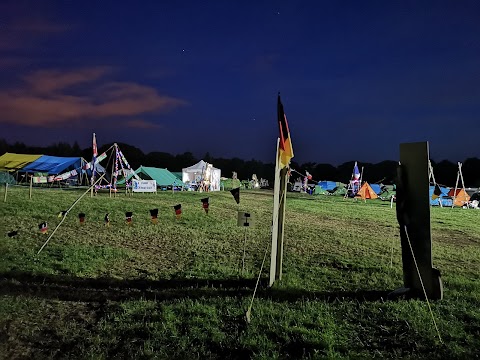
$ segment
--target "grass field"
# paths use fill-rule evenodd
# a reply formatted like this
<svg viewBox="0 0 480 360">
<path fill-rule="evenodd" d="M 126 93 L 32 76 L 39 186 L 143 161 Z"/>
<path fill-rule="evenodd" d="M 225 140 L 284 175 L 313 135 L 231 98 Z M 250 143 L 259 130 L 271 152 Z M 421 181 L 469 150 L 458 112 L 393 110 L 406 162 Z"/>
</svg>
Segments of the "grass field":
<svg viewBox="0 0 480 360">
<path fill-rule="evenodd" d="M 242 359 L 301 358 L 362 359 L 381 358 L 472 359 L 480 357 L 480 226 L 480 210 L 432 208 L 433 265 L 441 271 L 444 288 L 444 300 L 430 303 L 443 343 L 437 335 L 426 302 L 414 300 L 386 301 L 386 294 L 402 285 L 401 251 L 395 212 L 388 202 L 372 201 L 366 203 L 334 197 L 288 194 L 283 278 L 270 289 L 266 287 L 269 264 L 269 254 L 253 306 L 251 322 L 247 324 L 245 316 L 265 252 L 269 248 L 273 197 L 269 192 L 242 192 L 240 209 L 251 212 L 256 223 L 247 232 L 245 269 L 242 273 L 244 229 L 236 226 L 237 205 L 229 192 L 210 193 L 210 214 L 203 213 L 200 200 L 206 194 L 169 192 L 110 198 L 105 193 L 91 199 L 89 194 L 78 203 L 41 253 L 36 254 L 49 235 L 39 234 L 38 223 L 48 221 L 50 234 L 61 219 L 56 215 L 71 205 L 82 192 L 33 189 L 33 200 L 28 200 L 28 188 L 13 188 L 8 191 L 7 201 L 0 204 L 0 359 L 134 359 Z M 149 212 L 153 208 L 160 208 L 158 224 L 151 224 Z M 176 221 L 173 207 L 182 203 L 183 217 Z M 133 211 L 133 226 L 126 226 L 125 211 Z M 77 216 L 80 211 L 86 213 L 86 224 L 80 225 Z M 111 227 L 103 226 L 103 217 L 109 211 Z M 5 233 L 18 229 L 19 235 L 9 238 Z"/>
</svg>

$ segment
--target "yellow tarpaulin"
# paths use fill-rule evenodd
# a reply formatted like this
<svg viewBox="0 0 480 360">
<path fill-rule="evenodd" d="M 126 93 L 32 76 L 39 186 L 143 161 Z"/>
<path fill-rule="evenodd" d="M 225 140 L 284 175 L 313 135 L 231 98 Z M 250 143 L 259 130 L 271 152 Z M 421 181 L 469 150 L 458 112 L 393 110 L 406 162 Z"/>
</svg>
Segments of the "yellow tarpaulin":
<svg viewBox="0 0 480 360">
<path fill-rule="evenodd" d="M 17 153 L 6 153 L 0 157 L 0 171 L 15 171 L 21 169 L 27 165 L 41 157 L 42 155 L 17 154 Z"/>
</svg>

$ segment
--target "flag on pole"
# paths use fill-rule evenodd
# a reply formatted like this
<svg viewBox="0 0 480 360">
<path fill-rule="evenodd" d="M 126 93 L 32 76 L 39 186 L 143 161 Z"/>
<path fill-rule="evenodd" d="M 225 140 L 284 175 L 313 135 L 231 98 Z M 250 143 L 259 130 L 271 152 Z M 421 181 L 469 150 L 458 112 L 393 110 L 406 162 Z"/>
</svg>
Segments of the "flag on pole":
<svg viewBox="0 0 480 360">
<path fill-rule="evenodd" d="M 283 104 L 281 103 L 280 94 L 278 94 L 277 114 L 280 134 L 279 151 L 279 160 L 280 168 L 284 168 L 288 166 L 291 160 L 294 156 L 287 119 L 283 108 Z"/>
<path fill-rule="evenodd" d="M 434 200 L 438 198 L 442 195 L 442 192 L 439 186 L 437 185 L 439 184 L 435 184 L 435 187 L 433 193 L 431 197 L 432 200 Z"/>
<path fill-rule="evenodd" d="M 356 161 L 354 166 L 353 173 L 353 179 L 358 181 L 361 175 L 358 167 L 357 163 Z"/>
<path fill-rule="evenodd" d="M 239 187 L 237 188 L 231 189 L 230 191 L 235 200 L 238 205 L 240 201 L 240 189 Z"/>
<path fill-rule="evenodd" d="M 93 135 L 93 140 L 92 145 L 93 153 L 91 166 L 92 172 L 92 177 L 91 182 L 93 185 L 95 178 L 95 167 L 96 159 L 98 155 L 97 143 L 96 142 L 96 136 L 94 132 Z"/>
<path fill-rule="evenodd" d="M 201 199 L 203 209 L 204 209 L 206 214 L 208 214 L 209 208 L 209 199 L 208 197 L 206 198 Z"/>
</svg>

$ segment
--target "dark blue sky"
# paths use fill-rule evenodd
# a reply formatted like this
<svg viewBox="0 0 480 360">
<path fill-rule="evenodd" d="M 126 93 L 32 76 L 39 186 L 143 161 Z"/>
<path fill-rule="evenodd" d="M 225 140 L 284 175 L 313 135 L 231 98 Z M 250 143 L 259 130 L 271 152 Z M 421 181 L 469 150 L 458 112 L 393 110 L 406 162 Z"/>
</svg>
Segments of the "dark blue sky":
<svg viewBox="0 0 480 360">
<path fill-rule="evenodd" d="M 166 151 L 174 154 L 189 151 L 200 157 L 208 151 L 213 157 L 235 157 L 273 161 L 278 130 L 276 122 L 276 94 L 280 91 L 289 123 L 296 161 L 338 164 L 350 160 L 376 162 L 387 159 L 398 159 L 399 142 L 430 140 L 431 158 L 457 160 L 480 155 L 478 136 L 480 113 L 480 3 L 476 1 L 375 1 L 297 1 L 94 1 L 88 2 L 16 1 L 0 3 L 0 137 L 10 142 L 21 141 L 31 145 L 47 145 L 58 141 L 77 142 L 83 147 L 91 145 L 91 132 L 96 132 L 99 145 L 113 141 L 129 143 L 146 151 Z"/>
</svg>

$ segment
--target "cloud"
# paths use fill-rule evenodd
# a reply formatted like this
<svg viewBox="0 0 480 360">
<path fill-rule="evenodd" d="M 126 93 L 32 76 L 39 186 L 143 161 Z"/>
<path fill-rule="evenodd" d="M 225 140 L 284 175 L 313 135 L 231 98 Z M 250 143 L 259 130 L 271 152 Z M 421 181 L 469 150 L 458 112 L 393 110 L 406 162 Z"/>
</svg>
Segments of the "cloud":
<svg viewBox="0 0 480 360">
<path fill-rule="evenodd" d="M 43 70 L 37 71 L 29 75 L 23 77 L 23 80 L 27 83 L 30 88 L 30 90 L 41 94 L 50 93 L 58 90 L 62 90 L 73 86 L 96 81 L 112 70 L 107 67 L 92 67 L 90 68 L 85 68 L 67 72 L 59 70 Z"/>
<path fill-rule="evenodd" d="M 68 71 L 56 70 L 41 70 L 22 77 L 24 82 L 23 86 L 0 91 L 0 123 L 8 123 L 29 126 L 46 127 L 73 126 L 82 122 L 117 117 L 133 117 L 145 114 L 160 114 L 187 105 L 187 101 L 169 96 L 159 94 L 155 88 L 131 82 L 110 81 L 104 77 L 111 72 L 111 68 L 105 67 L 93 67 Z M 143 121 L 133 120 L 129 123 L 137 127 L 150 128 L 154 125 Z"/>
<path fill-rule="evenodd" d="M 131 128 L 144 129 L 152 129 L 157 128 L 155 129 L 161 128 L 161 125 L 145 121 L 146 120 L 138 119 L 134 119 L 136 120 L 131 120 L 124 122 L 124 126 Z"/>
</svg>

